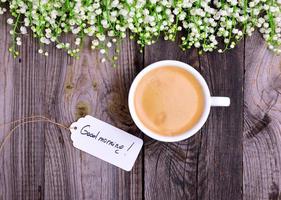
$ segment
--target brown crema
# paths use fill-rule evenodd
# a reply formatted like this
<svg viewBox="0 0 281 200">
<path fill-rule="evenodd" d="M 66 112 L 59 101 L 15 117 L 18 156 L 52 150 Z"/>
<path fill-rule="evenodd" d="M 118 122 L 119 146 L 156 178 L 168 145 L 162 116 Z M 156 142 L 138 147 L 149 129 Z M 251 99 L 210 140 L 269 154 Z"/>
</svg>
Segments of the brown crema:
<svg viewBox="0 0 281 200">
<path fill-rule="evenodd" d="M 145 127 L 158 134 L 164 136 L 173 136 L 182 134 L 190 129 L 199 121 L 204 109 L 204 96 L 201 85 L 191 73 L 179 67 L 169 66 L 164 66 L 150 71 L 141 79 L 136 89 L 134 99 L 136 114 Z"/>
</svg>

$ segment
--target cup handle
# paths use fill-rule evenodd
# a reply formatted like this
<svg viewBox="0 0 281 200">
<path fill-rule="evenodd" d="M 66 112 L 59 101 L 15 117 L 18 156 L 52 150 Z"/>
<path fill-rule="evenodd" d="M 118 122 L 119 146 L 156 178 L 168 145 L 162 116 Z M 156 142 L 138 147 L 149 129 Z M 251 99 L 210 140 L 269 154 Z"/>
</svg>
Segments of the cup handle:
<svg viewBox="0 0 281 200">
<path fill-rule="evenodd" d="M 228 97 L 211 97 L 211 106 L 220 107 L 226 107 L 230 106 L 230 98 Z"/>
</svg>

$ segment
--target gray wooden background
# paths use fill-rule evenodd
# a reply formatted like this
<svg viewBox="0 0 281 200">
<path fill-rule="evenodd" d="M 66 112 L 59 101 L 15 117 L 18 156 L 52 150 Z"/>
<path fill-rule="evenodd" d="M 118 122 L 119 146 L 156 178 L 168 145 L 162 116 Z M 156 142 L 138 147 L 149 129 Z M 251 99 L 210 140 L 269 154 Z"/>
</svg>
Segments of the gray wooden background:
<svg viewBox="0 0 281 200">
<path fill-rule="evenodd" d="M 281 58 L 268 51 L 258 32 L 241 42 L 238 47 L 224 54 L 212 53 L 199 55 L 196 49 L 183 52 L 173 43 L 161 41 L 145 49 L 143 54 L 139 54 L 139 49 L 133 40 L 126 39 L 123 43 L 118 68 L 112 68 L 109 63 L 104 64 L 100 63 L 100 55 L 85 48 L 79 60 L 69 58 L 64 52 L 57 50 L 52 46 L 48 47 L 50 57 L 40 56 L 37 52 L 40 44 L 28 36 L 24 38 L 20 57 L 14 60 L 7 50 L 10 44 L 9 28 L 6 24 L 7 17 L 0 17 L 0 124 L 33 115 L 43 115 L 67 126 L 82 115 L 89 114 L 107 122 L 144 139 L 145 145 L 132 171 L 128 173 L 78 150 L 72 146 L 68 131 L 47 123 L 39 123 L 23 125 L 16 131 L 0 154 L 0 200 L 21 199 L 86 199 L 109 200 L 121 199 L 174 200 L 182 199 L 215 200 L 276 200 L 281 199 L 280 189 L 281 181 L 281 96 Z M 133 79 L 140 70 L 150 63 L 165 59 L 175 59 L 188 63 L 201 72 L 208 82 L 212 95 L 230 96 L 232 105 L 228 108 L 213 108 L 206 124 L 200 132 L 188 140 L 175 143 L 161 143 L 144 136 L 136 127 L 130 117 L 127 104 L 128 90 Z M 0 127 L 0 137 L 1 141 L 13 126 L 8 125 Z"/>
</svg>

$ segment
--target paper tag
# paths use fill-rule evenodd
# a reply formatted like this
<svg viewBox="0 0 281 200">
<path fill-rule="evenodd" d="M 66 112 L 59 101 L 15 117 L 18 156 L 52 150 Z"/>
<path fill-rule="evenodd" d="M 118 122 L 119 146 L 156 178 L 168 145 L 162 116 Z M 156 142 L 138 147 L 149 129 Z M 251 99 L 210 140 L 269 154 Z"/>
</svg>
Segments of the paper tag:
<svg viewBox="0 0 281 200">
<path fill-rule="evenodd" d="M 123 169 L 127 171 L 131 170 L 138 155 L 141 149 L 143 144 L 143 140 L 125 132 L 109 124 L 95 118 L 89 115 L 87 115 L 76 122 L 72 123 L 70 127 L 71 133 L 71 138 L 75 147 L 92 155 L 103 160 Z"/>
</svg>

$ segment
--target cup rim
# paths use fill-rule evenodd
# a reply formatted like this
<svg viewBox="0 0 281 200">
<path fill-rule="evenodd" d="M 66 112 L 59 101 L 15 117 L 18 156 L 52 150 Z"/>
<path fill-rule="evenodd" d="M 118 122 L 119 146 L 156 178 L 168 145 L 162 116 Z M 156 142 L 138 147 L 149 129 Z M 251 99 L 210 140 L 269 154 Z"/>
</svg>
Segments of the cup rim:
<svg viewBox="0 0 281 200">
<path fill-rule="evenodd" d="M 137 126 L 143 133 L 152 138 L 159 141 L 166 142 L 175 142 L 184 140 L 191 137 L 199 131 L 205 123 L 209 115 L 210 111 L 211 103 L 210 104 L 211 98 L 209 89 L 205 80 L 199 72 L 191 66 L 187 64 L 180 61 L 174 60 L 163 60 L 161 61 L 155 62 L 151 64 L 146 67 L 136 76 L 131 85 L 129 92 L 128 101 L 129 109 L 131 116 L 133 120 Z M 150 71 L 158 68 L 165 67 L 165 66 L 178 67 L 183 69 L 187 71 L 193 75 L 197 79 L 201 86 L 204 94 L 205 100 L 204 110 L 200 119 L 192 128 L 186 131 L 181 134 L 174 136 L 164 136 L 160 135 L 149 129 L 143 124 L 139 118 L 136 113 L 134 102 L 134 98 L 136 89 L 138 84 L 143 77 Z"/>
</svg>

